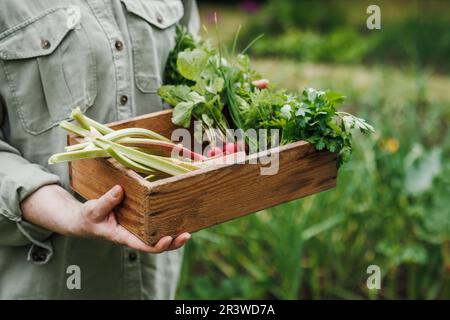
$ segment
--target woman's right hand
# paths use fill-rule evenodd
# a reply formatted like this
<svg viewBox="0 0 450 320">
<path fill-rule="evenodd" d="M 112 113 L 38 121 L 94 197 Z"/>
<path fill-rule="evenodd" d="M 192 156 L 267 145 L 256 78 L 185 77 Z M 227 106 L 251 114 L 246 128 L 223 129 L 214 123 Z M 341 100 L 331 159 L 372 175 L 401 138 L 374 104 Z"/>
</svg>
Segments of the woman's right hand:
<svg viewBox="0 0 450 320">
<path fill-rule="evenodd" d="M 177 249 L 184 245 L 191 237 L 189 233 L 183 233 L 174 239 L 169 236 L 163 237 L 153 246 L 148 246 L 125 228 L 118 224 L 113 209 L 122 201 L 124 194 L 122 187 L 116 186 L 111 189 L 100 198 L 82 203 L 78 201 L 69 193 L 58 185 L 49 185 L 40 188 L 29 196 L 21 203 L 21 207 L 24 219 L 34 224 L 63 235 L 81 237 L 92 237 L 101 238 L 145 252 L 154 253 L 160 253 L 169 250 Z"/>
</svg>

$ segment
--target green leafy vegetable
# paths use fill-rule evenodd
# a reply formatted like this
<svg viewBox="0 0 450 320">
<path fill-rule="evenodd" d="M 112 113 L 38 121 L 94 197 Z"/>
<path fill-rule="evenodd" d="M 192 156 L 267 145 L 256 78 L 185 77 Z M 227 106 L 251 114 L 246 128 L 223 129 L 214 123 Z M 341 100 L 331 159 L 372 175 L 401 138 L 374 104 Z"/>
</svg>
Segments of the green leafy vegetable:
<svg viewBox="0 0 450 320">
<path fill-rule="evenodd" d="M 189 50 L 178 53 L 177 66 L 178 70 L 183 77 L 189 80 L 197 81 L 201 79 L 201 75 L 202 71 L 206 68 L 208 61 L 208 54 L 204 50 L 198 49 Z"/>
<path fill-rule="evenodd" d="M 232 50 L 233 56 L 224 59 L 220 45 L 216 48 L 207 42 L 197 41 L 181 27 L 177 27 L 177 44 L 170 56 L 170 79 L 176 79 L 173 75 L 177 74 L 177 81 L 171 81 L 169 85 L 162 86 L 158 92 L 162 99 L 174 107 L 172 123 L 185 127 L 190 125 L 192 118 L 202 121 L 202 125 L 209 137 L 210 142 L 215 146 L 215 141 L 227 138 L 227 129 L 231 128 L 225 115 L 230 117 L 235 128 L 244 130 L 255 129 L 279 129 L 281 133 L 281 145 L 304 139 L 311 143 L 319 150 L 325 149 L 338 154 L 338 165 L 348 161 L 352 151 L 352 130 L 356 129 L 364 133 L 370 133 L 374 131 L 373 127 L 364 120 L 336 109 L 345 101 L 345 96 L 337 92 L 317 90 L 310 87 L 297 94 L 275 89 L 268 81 L 257 74 L 251 66 L 249 57 L 243 52 L 234 56 L 235 46 Z M 258 139 L 247 135 L 246 140 L 252 150 L 258 150 Z M 267 144 L 269 147 L 273 137 L 267 134 Z M 219 129 L 219 138 L 213 133 L 213 129 Z M 258 36 L 249 46 L 259 39 Z M 237 42 L 238 33 L 234 41 Z M 176 70 L 171 69 L 176 65 Z"/>
<path fill-rule="evenodd" d="M 177 61 L 178 53 L 188 49 L 193 49 L 197 46 L 197 42 L 191 34 L 186 29 L 179 25 L 177 25 L 176 30 L 176 44 L 174 49 L 170 53 L 167 62 L 165 70 L 165 84 L 175 84 L 179 85 L 181 84 L 192 85 L 192 82 L 181 76 L 177 68 Z"/>
<path fill-rule="evenodd" d="M 172 118 L 173 123 L 185 127 L 189 127 L 191 121 L 191 117 L 194 107 L 201 103 L 205 103 L 205 98 L 194 91 L 192 91 L 187 95 L 186 100 L 179 103 L 175 106 Z"/>
</svg>

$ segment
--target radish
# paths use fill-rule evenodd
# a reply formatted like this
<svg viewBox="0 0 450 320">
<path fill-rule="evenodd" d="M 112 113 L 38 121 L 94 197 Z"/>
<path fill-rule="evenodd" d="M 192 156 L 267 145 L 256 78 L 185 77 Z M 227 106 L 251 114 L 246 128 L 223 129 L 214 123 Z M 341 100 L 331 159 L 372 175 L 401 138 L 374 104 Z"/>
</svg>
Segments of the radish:
<svg viewBox="0 0 450 320">
<path fill-rule="evenodd" d="M 232 154 L 236 152 L 237 150 L 237 144 L 232 142 L 227 142 L 224 144 L 223 151 L 226 154 Z"/>
<path fill-rule="evenodd" d="M 219 156 L 223 154 L 223 150 L 221 148 L 217 147 L 213 147 L 211 148 L 207 151 L 207 155 L 209 158 Z"/>
<path fill-rule="evenodd" d="M 260 89 L 264 89 L 268 88 L 269 84 L 269 80 L 267 79 L 258 79 L 260 80 L 256 80 L 252 81 L 252 84 L 258 88 Z"/>
</svg>

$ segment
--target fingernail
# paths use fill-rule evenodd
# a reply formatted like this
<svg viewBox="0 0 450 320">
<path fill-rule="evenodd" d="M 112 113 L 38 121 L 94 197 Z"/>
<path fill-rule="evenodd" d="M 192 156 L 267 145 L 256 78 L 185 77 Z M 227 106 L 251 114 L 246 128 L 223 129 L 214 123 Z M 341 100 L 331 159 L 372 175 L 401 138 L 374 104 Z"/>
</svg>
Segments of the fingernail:
<svg viewBox="0 0 450 320">
<path fill-rule="evenodd" d="M 110 192 L 111 192 L 111 195 L 116 198 L 117 197 L 120 195 L 122 189 L 121 188 L 119 185 L 117 185 L 113 187 Z"/>
<path fill-rule="evenodd" d="M 185 237 L 185 239 L 186 241 L 191 239 L 191 234 L 187 234 Z"/>
</svg>

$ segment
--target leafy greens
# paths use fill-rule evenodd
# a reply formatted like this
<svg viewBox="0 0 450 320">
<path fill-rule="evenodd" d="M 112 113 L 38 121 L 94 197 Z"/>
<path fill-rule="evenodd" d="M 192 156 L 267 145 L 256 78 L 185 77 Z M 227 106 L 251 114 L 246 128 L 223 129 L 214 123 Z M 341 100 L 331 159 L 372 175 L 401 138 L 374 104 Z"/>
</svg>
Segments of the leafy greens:
<svg viewBox="0 0 450 320">
<path fill-rule="evenodd" d="M 172 120 L 174 124 L 184 127 L 189 127 L 192 119 L 201 120 L 210 140 L 213 144 L 218 140 L 226 141 L 227 129 L 231 128 L 227 120 L 228 115 L 234 127 L 244 130 L 253 129 L 279 129 L 281 133 L 281 144 L 287 144 L 296 141 L 305 140 L 313 144 L 317 150 L 325 149 L 338 154 L 338 166 L 349 160 L 352 150 L 352 130 L 359 129 L 363 134 L 375 131 L 367 122 L 348 113 L 336 110 L 346 98 L 342 94 L 330 91 L 324 91 L 308 88 L 299 93 L 290 93 L 283 90 L 277 90 L 272 87 L 262 88 L 255 85 L 255 80 L 262 79 L 251 66 L 249 57 L 242 53 L 225 60 L 220 49 L 213 46 L 208 42 L 197 40 L 179 25 L 176 32 L 176 48 L 170 53 L 166 69 L 166 84 L 157 91 L 161 98 L 174 107 Z M 249 145 L 256 147 L 258 142 L 250 137 L 246 137 Z M 271 140 L 267 137 L 269 146 Z"/>
</svg>

